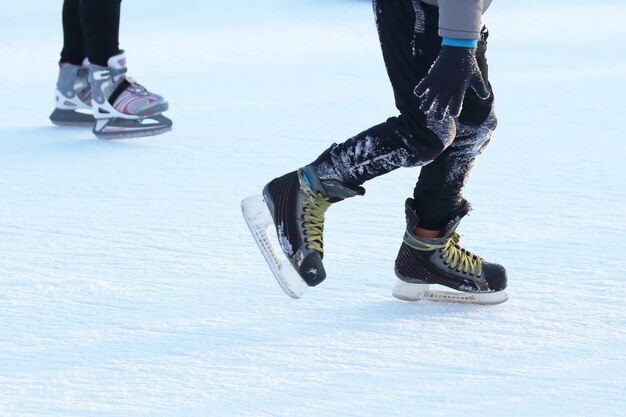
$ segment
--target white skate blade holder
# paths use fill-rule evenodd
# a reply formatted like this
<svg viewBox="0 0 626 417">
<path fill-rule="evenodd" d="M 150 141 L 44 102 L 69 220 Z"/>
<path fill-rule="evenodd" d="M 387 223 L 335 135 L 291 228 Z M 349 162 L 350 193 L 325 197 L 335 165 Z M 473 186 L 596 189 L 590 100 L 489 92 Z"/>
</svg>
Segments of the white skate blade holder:
<svg viewBox="0 0 626 417">
<path fill-rule="evenodd" d="M 241 203 L 241 207 L 244 218 L 260 250 L 280 286 L 287 295 L 294 299 L 300 298 L 308 287 L 306 283 L 300 276 L 294 268 L 287 257 L 281 249 L 276 250 L 270 238 L 268 231 L 269 227 L 274 227 L 273 219 L 262 195 L 258 195 L 245 198 Z"/>
<path fill-rule="evenodd" d="M 409 283 L 399 280 L 393 289 L 392 295 L 399 300 L 415 302 L 414 301 L 425 300 L 439 302 L 447 302 L 467 304 L 492 305 L 505 302 L 508 298 L 506 291 L 476 293 L 455 291 L 451 290 L 447 291 L 443 290 L 431 289 L 429 284 L 423 284 Z"/>
</svg>

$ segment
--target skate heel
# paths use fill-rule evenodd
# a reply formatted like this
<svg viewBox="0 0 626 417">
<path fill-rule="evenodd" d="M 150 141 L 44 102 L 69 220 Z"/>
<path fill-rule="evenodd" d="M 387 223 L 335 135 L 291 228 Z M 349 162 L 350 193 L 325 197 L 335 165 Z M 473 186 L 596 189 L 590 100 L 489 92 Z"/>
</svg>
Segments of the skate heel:
<svg viewBox="0 0 626 417">
<path fill-rule="evenodd" d="M 409 283 L 399 280 L 394 287 L 391 294 L 396 298 L 403 301 L 417 301 L 422 300 L 471 304 L 490 305 L 503 303 L 509 298 L 505 290 L 495 292 L 475 293 L 468 293 L 457 291 L 448 291 L 434 290 L 430 288 L 429 284 L 425 284 Z"/>
<path fill-rule="evenodd" d="M 308 286 L 293 267 L 282 250 L 276 250 L 271 240 L 268 232 L 268 228 L 273 225 L 273 220 L 263 196 L 259 195 L 244 198 L 241 204 L 243 216 L 259 248 L 279 285 L 288 296 L 294 299 L 300 298 Z"/>
<path fill-rule="evenodd" d="M 394 287 L 392 291 L 392 295 L 396 298 L 403 301 L 416 301 L 424 298 L 428 292 L 429 288 L 429 284 L 413 284 L 409 283 L 399 280 Z"/>
<path fill-rule="evenodd" d="M 77 126 L 81 127 L 93 125 L 95 120 L 92 114 L 91 103 L 91 90 L 88 78 L 88 70 L 87 66 L 74 65 L 65 63 L 59 64 L 59 75 L 57 81 L 57 87 L 55 93 L 55 108 L 49 118 L 52 123 L 59 126 Z"/>
</svg>

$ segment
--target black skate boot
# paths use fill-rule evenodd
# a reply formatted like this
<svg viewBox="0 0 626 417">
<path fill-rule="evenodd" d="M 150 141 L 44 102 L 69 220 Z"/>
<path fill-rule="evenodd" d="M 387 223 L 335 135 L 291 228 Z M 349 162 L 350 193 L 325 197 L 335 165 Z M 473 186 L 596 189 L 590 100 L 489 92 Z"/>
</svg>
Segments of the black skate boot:
<svg viewBox="0 0 626 417">
<path fill-rule="evenodd" d="M 249 197 L 242 201 L 242 210 L 249 227 L 277 280 L 287 295 L 293 298 L 299 298 L 307 287 L 316 286 L 324 280 L 326 275 L 322 261 L 323 257 L 323 242 L 324 214 L 330 205 L 352 196 L 365 194 L 363 187 L 350 188 L 336 181 L 320 181 L 312 168 L 307 166 L 273 180 L 264 187 L 263 196 Z M 277 238 L 281 248 L 289 263 L 282 262 L 279 256 L 272 246 L 266 231 L 267 227 L 274 224 Z"/>
<path fill-rule="evenodd" d="M 420 222 L 415 210 L 415 201 L 407 198 L 406 205 L 407 228 L 395 264 L 395 273 L 400 280 L 393 289 L 393 296 L 404 301 L 428 300 L 479 304 L 498 304 L 507 301 L 505 289 L 507 285 L 507 276 L 504 267 L 498 264 L 490 263 L 458 246 L 460 235 L 455 232 L 460 220 L 469 212 L 469 206 L 466 201 L 456 215 L 443 230 L 438 238 L 417 237 L 413 232 Z M 442 285 L 458 291 L 442 291 L 429 289 L 430 284 Z"/>
</svg>

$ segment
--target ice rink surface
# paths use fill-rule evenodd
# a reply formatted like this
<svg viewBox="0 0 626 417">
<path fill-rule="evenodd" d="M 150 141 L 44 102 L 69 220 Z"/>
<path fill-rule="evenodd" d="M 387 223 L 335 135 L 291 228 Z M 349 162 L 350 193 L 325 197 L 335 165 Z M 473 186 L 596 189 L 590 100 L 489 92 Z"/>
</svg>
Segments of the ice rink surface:
<svg viewBox="0 0 626 417">
<path fill-rule="evenodd" d="M 333 142 L 341 141 L 397 113 L 383 64 L 369 2 L 354 0 L 123 1 L 121 45 L 127 52 L 130 76 L 168 99 L 175 130 L 163 136 L 122 141 L 97 141 L 88 129 L 56 128 L 49 123 L 61 41 L 61 1 L 1 1 L 0 27 L 0 331 L 0 415 L 12 417 L 247 416 L 623 416 L 626 405 L 625 173 L 626 9 L 625 1 L 535 0 L 520 2 L 496 0 L 484 17 L 491 31 L 489 50 L 490 76 L 496 92 L 499 126 L 490 145 L 478 161 L 465 193 L 475 209 L 459 228 L 464 246 L 509 269 L 509 302 L 493 307 L 401 302 L 392 298 L 393 264 L 404 229 L 403 199 L 411 195 L 419 169 L 402 169 L 367 183 L 367 195 L 333 206 L 327 214 L 325 237 L 327 281 L 294 302 L 279 289 L 245 226 L 239 207 L 242 197 L 258 193 L 268 180 L 312 161 Z"/>
</svg>

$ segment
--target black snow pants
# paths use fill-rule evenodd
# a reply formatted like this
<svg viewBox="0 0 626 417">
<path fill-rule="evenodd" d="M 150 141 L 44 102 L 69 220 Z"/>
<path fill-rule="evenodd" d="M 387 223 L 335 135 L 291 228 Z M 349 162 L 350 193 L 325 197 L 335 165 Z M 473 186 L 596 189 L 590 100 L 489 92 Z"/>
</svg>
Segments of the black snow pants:
<svg viewBox="0 0 626 417">
<path fill-rule="evenodd" d="M 119 32 L 121 0 L 64 0 L 62 15 L 64 38 L 64 43 L 61 55 L 61 62 L 68 62 L 79 66 L 87 56 L 92 63 L 105 67 L 109 58 L 119 53 Z"/>
<path fill-rule="evenodd" d="M 452 218 L 463 201 L 462 192 L 475 159 L 489 142 L 492 133 L 496 126 L 496 119 L 493 107 L 493 92 L 488 100 L 481 100 L 471 88 L 467 90 L 460 116 L 456 119 L 446 115 L 443 121 L 436 121 L 432 115 L 420 111 L 421 99 L 414 94 L 414 89 L 428 71 L 441 50 L 441 39 L 438 35 L 438 8 L 415 0 L 373 0 L 373 6 L 384 59 L 400 115 L 364 131 L 340 144 L 334 144 L 319 157 L 312 165 L 321 179 L 335 179 L 352 186 L 360 185 L 366 181 L 401 167 L 422 166 L 414 192 L 421 227 L 438 231 Z M 478 63 L 489 89 L 486 51 L 488 32 L 484 27 L 478 44 L 477 57 Z"/>
</svg>

